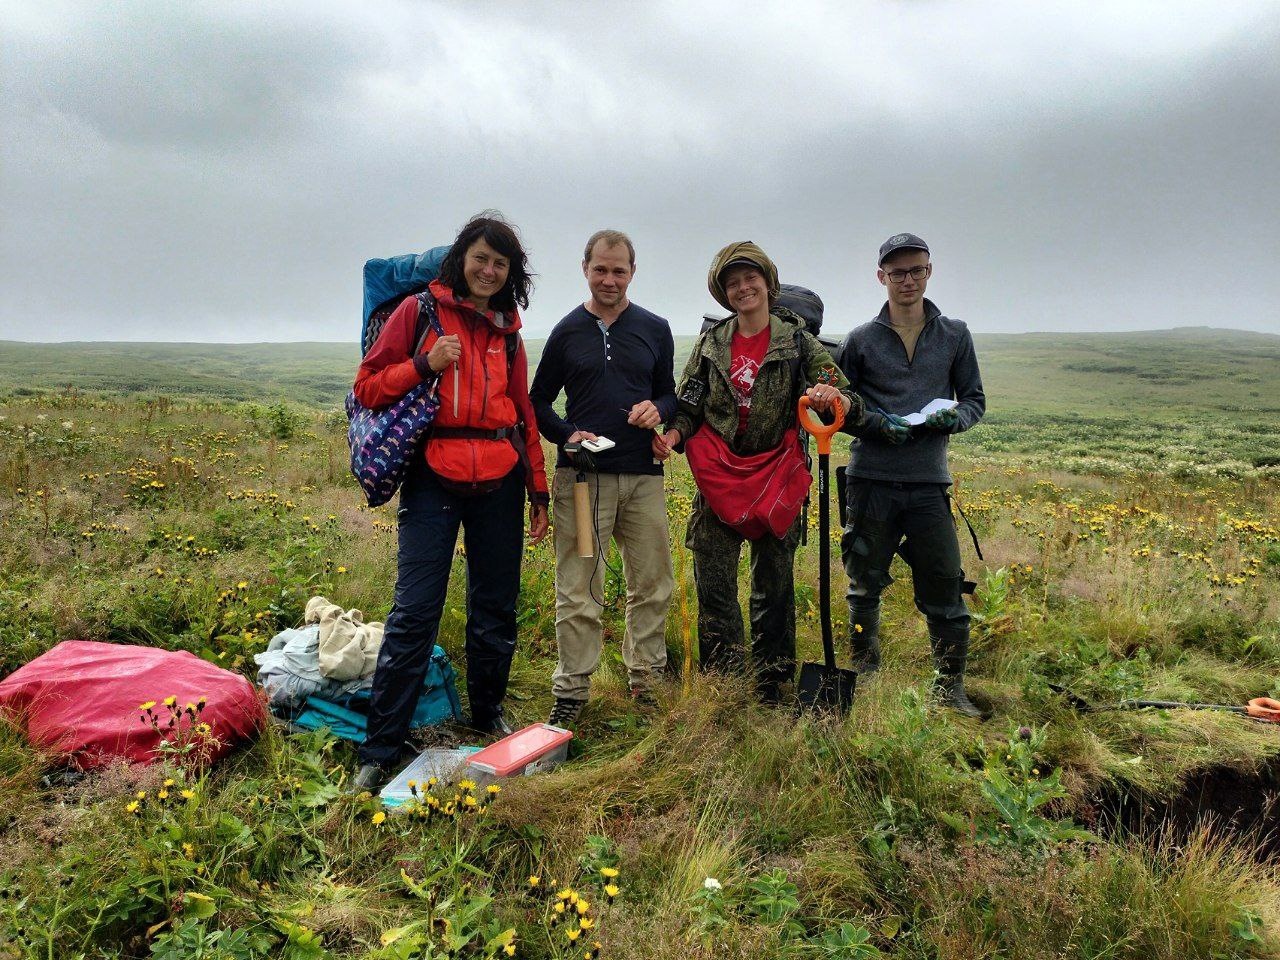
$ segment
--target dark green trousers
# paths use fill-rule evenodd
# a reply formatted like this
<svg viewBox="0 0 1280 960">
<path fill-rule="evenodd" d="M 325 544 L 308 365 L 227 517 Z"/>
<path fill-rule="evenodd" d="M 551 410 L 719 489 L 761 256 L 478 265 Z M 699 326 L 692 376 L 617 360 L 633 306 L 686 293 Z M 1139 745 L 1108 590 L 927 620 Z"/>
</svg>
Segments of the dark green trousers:
<svg viewBox="0 0 1280 960">
<path fill-rule="evenodd" d="M 738 600 L 738 564 L 745 537 L 715 517 L 700 493 L 694 497 L 685 544 L 691 549 L 698 602 L 699 659 L 701 668 L 740 673 L 746 666 L 744 626 Z M 799 542 L 801 521 L 799 517 L 782 540 L 767 534 L 750 543 L 750 574 L 751 668 L 759 685 L 766 687 L 789 681 L 794 677 L 796 641 L 795 626 L 794 557 Z"/>
<path fill-rule="evenodd" d="M 850 477 L 847 486 L 847 523 L 841 542 L 842 559 L 850 581 L 847 597 L 852 622 L 862 622 L 879 611 L 881 593 L 894 580 L 888 571 L 895 552 L 902 556 L 911 569 L 915 604 L 928 621 L 931 635 L 942 636 L 944 631 L 968 631 L 971 618 L 962 598 L 963 575 L 957 532 L 951 512 L 946 485 L 876 481 Z"/>
</svg>

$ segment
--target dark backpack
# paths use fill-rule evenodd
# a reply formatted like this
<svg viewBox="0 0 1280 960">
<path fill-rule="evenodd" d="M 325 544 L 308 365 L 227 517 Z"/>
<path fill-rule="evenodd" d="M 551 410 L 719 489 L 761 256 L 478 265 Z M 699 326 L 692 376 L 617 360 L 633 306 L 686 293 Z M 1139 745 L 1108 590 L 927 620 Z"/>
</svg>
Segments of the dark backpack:
<svg viewBox="0 0 1280 960">
<path fill-rule="evenodd" d="M 780 284 L 779 295 L 771 309 L 780 313 L 783 319 L 799 322 L 801 328 L 817 338 L 823 322 L 824 303 L 814 291 L 798 285 Z M 793 384 L 804 386 L 801 374 L 803 356 L 801 351 L 791 362 L 791 373 Z M 729 316 L 719 317 L 704 313 L 700 332 L 705 332 Z M 807 450 L 807 433 L 803 437 Z"/>
<path fill-rule="evenodd" d="M 814 291 L 798 285 L 788 284 L 780 284 L 778 297 L 773 306 L 781 308 L 802 322 L 803 328 L 813 336 L 818 337 L 822 326 L 824 311 L 823 301 Z M 704 314 L 700 332 L 704 332 L 727 317 Z"/>
</svg>

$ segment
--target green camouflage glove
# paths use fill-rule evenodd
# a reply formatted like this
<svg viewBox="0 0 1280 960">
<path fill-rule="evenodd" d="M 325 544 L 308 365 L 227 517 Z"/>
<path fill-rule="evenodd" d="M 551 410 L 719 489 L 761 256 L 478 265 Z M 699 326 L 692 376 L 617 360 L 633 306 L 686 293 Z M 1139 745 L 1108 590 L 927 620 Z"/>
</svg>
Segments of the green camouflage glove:
<svg viewBox="0 0 1280 960">
<path fill-rule="evenodd" d="M 959 420 L 957 409 L 953 408 L 934 412 L 925 419 L 924 425 L 932 429 L 947 432 L 953 431 Z"/>
<path fill-rule="evenodd" d="M 902 445 L 910 436 L 911 426 L 904 418 L 878 410 L 866 413 L 870 427 L 889 443 L 896 445 Z"/>
</svg>

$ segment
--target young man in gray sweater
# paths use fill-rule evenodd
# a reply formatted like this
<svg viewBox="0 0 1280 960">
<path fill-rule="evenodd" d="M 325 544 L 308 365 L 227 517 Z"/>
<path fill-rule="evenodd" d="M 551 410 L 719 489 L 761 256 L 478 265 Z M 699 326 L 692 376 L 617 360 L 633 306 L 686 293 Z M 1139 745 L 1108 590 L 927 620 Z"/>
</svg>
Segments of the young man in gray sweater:
<svg viewBox="0 0 1280 960">
<path fill-rule="evenodd" d="M 851 431 L 862 441 L 854 445 L 846 473 L 848 520 L 842 539 L 842 557 L 849 579 L 850 636 L 856 668 L 866 675 L 880 667 L 880 595 L 893 580 L 888 571 L 896 551 L 911 568 L 915 604 L 927 620 L 938 677 L 935 688 L 943 704 L 969 716 L 982 716 L 965 692 L 964 673 L 969 643 L 970 616 L 961 596 L 964 582 L 957 534 L 949 506 L 948 436 L 972 427 L 985 413 L 985 398 L 971 335 L 963 322 L 945 317 L 923 294 L 932 271 L 928 246 L 919 236 L 901 232 L 880 246 L 877 276 L 889 296 L 877 318 L 849 332 L 837 358 L 853 389 L 866 400 L 867 417 Z M 958 405 L 932 413 L 915 427 L 903 418 L 937 399 L 955 400 Z"/>
</svg>

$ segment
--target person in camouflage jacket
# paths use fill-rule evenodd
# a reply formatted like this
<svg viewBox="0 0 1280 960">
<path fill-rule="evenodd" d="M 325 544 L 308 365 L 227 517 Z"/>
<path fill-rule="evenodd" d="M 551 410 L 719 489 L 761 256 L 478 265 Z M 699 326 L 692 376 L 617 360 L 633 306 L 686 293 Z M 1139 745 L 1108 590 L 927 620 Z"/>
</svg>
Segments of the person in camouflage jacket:
<svg viewBox="0 0 1280 960">
<path fill-rule="evenodd" d="M 779 291 L 777 268 L 755 243 L 744 242 L 727 245 L 713 261 L 707 283 L 712 296 L 733 314 L 698 337 L 677 389 L 678 407 L 663 436 L 654 438 L 654 453 L 660 457 L 683 450 L 684 442 L 705 425 L 723 438 L 734 454 L 751 455 L 774 449 L 797 424 L 797 402 L 805 394 L 820 413 L 840 402 L 850 426 L 863 421 L 864 405 L 823 345 L 805 329 L 800 318 L 774 305 Z M 700 667 L 737 673 L 745 666 L 744 627 L 738 600 L 738 563 L 744 536 L 715 515 L 700 492 L 694 498 L 685 544 L 693 551 L 694 575 L 699 605 L 698 622 Z M 795 666 L 794 556 L 801 536 L 802 517 L 798 517 L 781 539 L 767 533 L 751 542 L 751 592 L 750 603 L 752 667 L 761 699 L 776 703 L 781 685 L 793 679 Z M 744 353 L 755 353 L 744 376 Z"/>
</svg>

